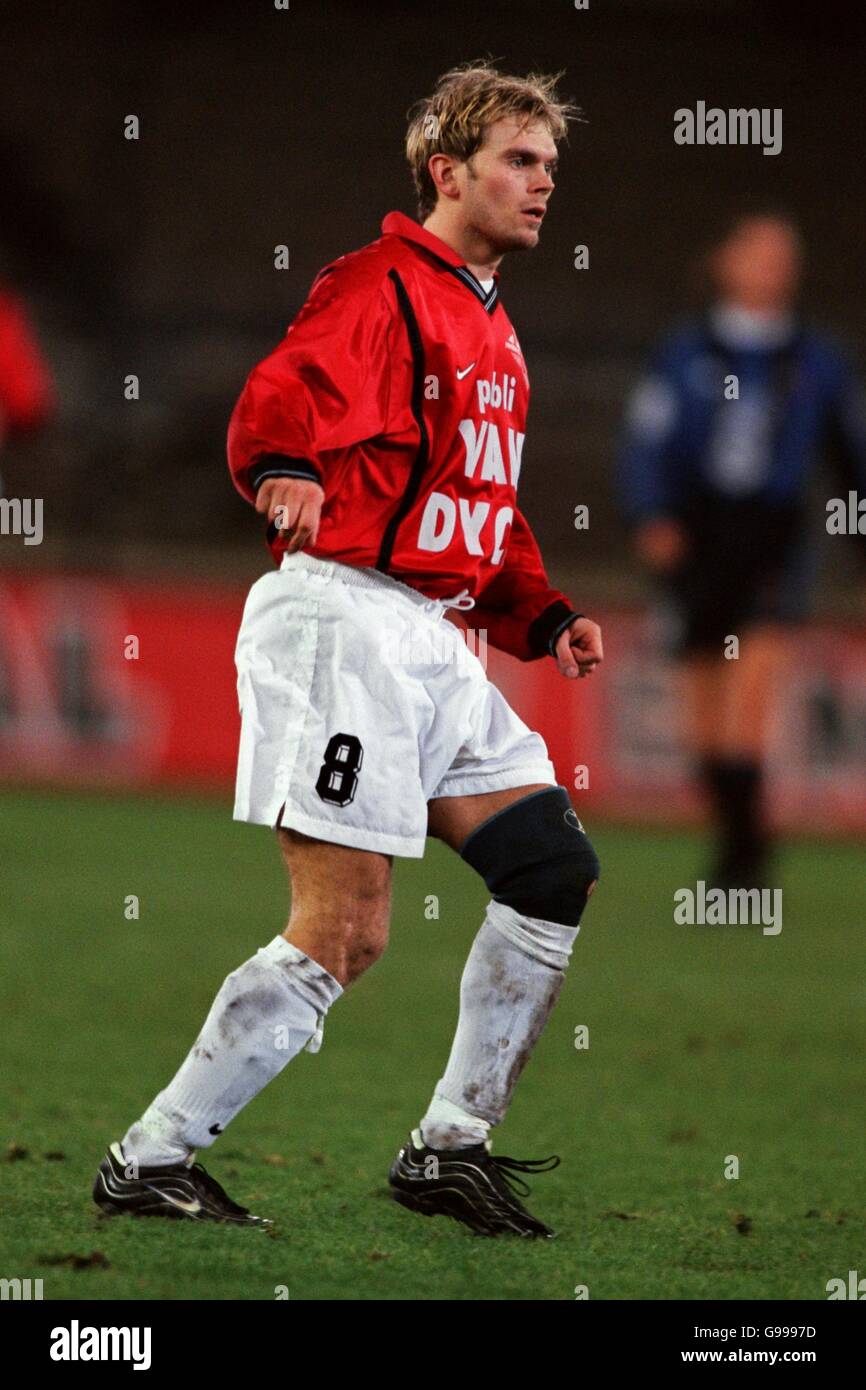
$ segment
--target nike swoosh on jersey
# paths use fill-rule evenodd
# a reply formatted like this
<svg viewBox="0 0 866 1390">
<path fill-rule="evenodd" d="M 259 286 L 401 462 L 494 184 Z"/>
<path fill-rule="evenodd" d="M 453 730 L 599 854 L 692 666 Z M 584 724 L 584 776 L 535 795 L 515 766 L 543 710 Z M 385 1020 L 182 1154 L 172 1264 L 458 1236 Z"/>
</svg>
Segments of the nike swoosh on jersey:
<svg viewBox="0 0 866 1390">
<path fill-rule="evenodd" d="M 457 380 L 461 380 L 476 366 L 476 362 L 474 362 L 464 369 L 456 369 Z"/>
</svg>

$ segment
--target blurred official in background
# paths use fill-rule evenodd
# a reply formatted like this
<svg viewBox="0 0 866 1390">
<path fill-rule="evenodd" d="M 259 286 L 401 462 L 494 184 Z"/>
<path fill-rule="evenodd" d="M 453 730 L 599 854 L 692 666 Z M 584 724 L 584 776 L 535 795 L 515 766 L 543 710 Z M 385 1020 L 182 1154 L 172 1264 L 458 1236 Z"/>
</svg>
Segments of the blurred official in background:
<svg viewBox="0 0 866 1390">
<path fill-rule="evenodd" d="M 708 256 L 713 301 L 701 316 L 678 325 L 659 345 L 629 404 L 619 470 L 622 501 L 639 559 L 659 583 L 670 651 L 681 661 L 687 742 L 709 800 L 718 838 L 718 858 L 711 877 L 718 887 L 760 887 L 768 881 L 771 841 L 763 800 L 764 763 L 775 700 L 788 660 L 820 664 L 821 652 L 797 650 L 790 631 L 806 614 L 814 565 L 810 540 L 819 517 L 809 495 L 823 455 L 835 464 L 840 486 L 866 492 L 866 407 L 859 383 L 839 346 L 801 320 L 795 307 L 802 266 L 802 244 L 795 224 L 774 214 L 754 213 L 736 218 Z"/>
</svg>

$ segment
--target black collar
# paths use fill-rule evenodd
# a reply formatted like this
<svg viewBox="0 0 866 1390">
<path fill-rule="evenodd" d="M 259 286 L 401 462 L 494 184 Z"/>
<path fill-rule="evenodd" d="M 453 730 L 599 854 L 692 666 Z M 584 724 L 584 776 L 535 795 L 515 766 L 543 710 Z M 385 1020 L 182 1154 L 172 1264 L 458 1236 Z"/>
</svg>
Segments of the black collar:
<svg viewBox="0 0 866 1390">
<path fill-rule="evenodd" d="M 448 270 L 463 282 L 481 302 L 488 314 L 492 314 L 498 299 L 498 287 L 495 280 L 488 294 L 479 281 L 466 266 L 451 266 L 443 262 Z"/>
</svg>

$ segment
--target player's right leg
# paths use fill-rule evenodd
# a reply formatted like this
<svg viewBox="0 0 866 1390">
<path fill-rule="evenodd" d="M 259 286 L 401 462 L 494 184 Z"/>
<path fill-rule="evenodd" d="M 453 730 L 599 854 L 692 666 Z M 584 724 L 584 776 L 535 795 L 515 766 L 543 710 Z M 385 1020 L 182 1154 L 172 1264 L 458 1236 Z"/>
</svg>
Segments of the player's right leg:
<svg viewBox="0 0 866 1390">
<path fill-rule="evenodd" d="M 323 1018 L 346 984 L 375 959 L 384 944 L 390 896 L 391 855 L 423 856 L 430 791 L 456 757 L 469 716 L 455 692 L 455 719 L 442 722 L 433 686 L 444 665 L 438 642 L 444 625 L 441 606 L 388 577 L 297 554 L 285 556 L 280 569 L 255 582 L 247 600 L 236 649 L 241 730 L 234 818 L 278 830 L 292 879 L 293 903 L 289 928 L 226 979 L 197 1042 L 176 1077 L 106 1159 L 94 1196 L 101 1205 L 118 1210 L 124 1162 L 148 1169 L 146 1195 L 153 1193 L 152 1171 L 170 1166 L 173 1196 L 194 1150 L 211 1143 L 236 1113 L 301 1049 L 318 1050 Z M 200 1214 L 207 1194 L 181 1198 L 181 1214 Z"/>
<path fill-rule="evenodd" d="M 239 1219 L 237 1208 L 190 1164 L 195 1150 L 211 1144 L 235 1115 L 302 1049 L 319 1050 L 324 1016 L 345 986 L 375 959 L 385 944 L 392 854 L 422 855 L 427 808 L 418 768 L 418 720 L 428 717 L 429 701 L 403 674 L 383 639 L 395 637 L 398 654 L 408 624 L 427 601 L 396 584 L 298 554 L 285 557 L 282 568 L 255 582 L 248 597 L 235 651 L 242 722 L 234 818 L 276 829 L 292 882 L 292 914 L 288 928 L 226 978 L 200 1034 L 176 1076 L 104 1160 L 93 1196 L 105 1210 L 174 1210 L 175 1214 Z"/>
<path fill-rule="evenodd" d="M 380 957 L 387 944 L 390 915 L 392 856 L 321 841 L 294 830 L 280 828 L 277 833 L 292 888 L 291 916 L 284 937 L 325 969 L 345 988 Z"/>
<path fill-rule="evenodd" d="M 177 1074 L 119 1143 L 111 1145 L 98 1171 L 93 1198 L 105 1212 L 189 1217 L 247 1224 L 262 1224 L 236 1204 L 193 1158 L 197 1149 L 209 1146 L 230 1122 L 301 1050 L 319 1051 L 325 1014 L 346 987 L 380 956 L 386 944 L 390 909 L 391 857 L 316 840 L 294 831 L 280 829 L 280 845 L 292 882 L 292 910 L 286 930 L 227 977 L 193 1046 Z"/>
</svg>

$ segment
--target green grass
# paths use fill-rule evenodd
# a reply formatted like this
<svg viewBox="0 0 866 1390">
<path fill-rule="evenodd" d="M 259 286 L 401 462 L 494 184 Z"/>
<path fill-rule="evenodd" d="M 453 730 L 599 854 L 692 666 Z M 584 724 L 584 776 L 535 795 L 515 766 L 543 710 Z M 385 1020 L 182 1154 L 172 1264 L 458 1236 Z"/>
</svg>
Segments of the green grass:
<svg viewBox="0 0 866 1390">
<path fill-rule="evenodd" d="M 340 1001 L 328 1019 L 322 1053 L 300 1055 L 203 1158 L 236 1199 L 276 1219 L 273 1233 L 157 1221 L 104 1220 L 89 1203 L 93 1172 L 107 1141 L 119 1137 L 181 1062 L 224 976 L 283 928 L 289 898 L 274 843 L 265 830 L 234 824 L 221 803 L 6 792 L 0 799 L 0 899 L 3 1139 L 28 1154 L 0 1164 L 0 1277 L 43 1278 L 46 1298 L 270 1299 L 285 1284 L 292 1299 L 568 1299 L 585 1283 L 592 1299 L 825 1298 L 826 1281 L 864 1266 L 862 1022 L 866 989 L 862 846 L 796 844 L 784 856 L 785 923 L 779 937 L 764 937 L 759 928 L 674 926 L 673 891 L 700 876 L 704 856 L 698 837 L 589 826 L 604 866 L 558 1007 L 521 1081 L 495 1150 L 521 1157 L 563 1156 L 561 1168 L 536 1180 L 531 1205 L 561 1233 L 555 1242 L 483 1241 L 445 1219 L 418 1219 L 387 1199 L 385 1177 L 392 1154 L 421 1113 L 448 1054 L 462 965 L 487 900 L 484 886 L 454 854 L 431 841 L 424 861 L 397 861 L 392 941 L 385 958 Z M 124 898 L 140 895 L 140 921 L 125 920 Z M 439 921 L 424 918 L 425 897 L 439 895 Z M 740 1179 L 724 1178 L 726 1155 L 739 1157 Z M 589 1026 L 589 1049 L 573 1047 L 578 1024 Z M 71 1259 L 96 1253 L 109 1262 L 74 1267 Z"/>
</svg>

